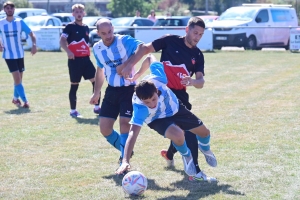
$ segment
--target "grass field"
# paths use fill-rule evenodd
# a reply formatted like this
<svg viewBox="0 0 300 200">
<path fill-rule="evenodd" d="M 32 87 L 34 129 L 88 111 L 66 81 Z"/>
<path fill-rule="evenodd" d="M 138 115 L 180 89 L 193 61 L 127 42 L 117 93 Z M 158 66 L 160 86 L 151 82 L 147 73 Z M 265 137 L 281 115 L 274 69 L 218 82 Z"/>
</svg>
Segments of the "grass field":
<svg viewBox="0 0 300 200">
<path fill-rule="evenodd" d="M 189 88 L 190 98 L 193 105 L 193 112 L 200 117 L 211 131 L 211 147 L 218 159 L 218 168 L 210 168 L 206 163 L 203 155 L 199 152 L 199 161 L 201 169 L 211 176 L 217 177 L 219 182 L 215 184 L 189 182 L 184 172 L 180 155 L 175 155 L 175 169 L 165 169 L 165 162 L 160 156 L 160 149 L 168 147 L 169 141 L 144 126 L 135 147 L 135 154 L 131 161 L 132 169 L 140 171 L 148 177 L 148 189 L 142 197 L 134 199 L 249 199 L 300 199 L 300 69 L 299 54 L 281 51 L 218 51 L 214 53 L 205 53 L 205 87 L 200 90 Z M 69 104 L 68 100 L 69 80 L 66 52 L 39 52 L 33 57 L 26 51 L 25 61 L 26 69 L 23 83 L 31 106 L 30 110 L 16 108 L 12 103 L 13 80 L 2 58 L 0 62 L 0 192 L 0 199 L 127 199 L 121 188 L 121 179 L 114 175 L 119 154 L 115 149 L 110 146 L 99 132 L 98 119 L 92 112 L 93 107 L 88 103 L 92 92 L 92 87 L 90 81 L 82 81 L 78 91 L 78 102 L 77 107 L 83 116 L 80 120 L 69 117 Z"/>
</svg>

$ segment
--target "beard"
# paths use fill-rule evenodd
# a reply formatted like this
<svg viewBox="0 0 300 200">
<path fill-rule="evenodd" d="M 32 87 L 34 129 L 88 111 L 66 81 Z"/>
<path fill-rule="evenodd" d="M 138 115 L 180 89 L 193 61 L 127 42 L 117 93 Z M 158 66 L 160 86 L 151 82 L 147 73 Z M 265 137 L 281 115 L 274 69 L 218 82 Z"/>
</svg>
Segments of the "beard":
<svg viewBox="0 0 300 200">
<path fill-rule="evenodd" d="M 197 43 L 195 44 L 194 44 L 192 39 L 188 37 L 186 37 L 186 42 L 193 47 L 196 47 Z"/>
</svg>

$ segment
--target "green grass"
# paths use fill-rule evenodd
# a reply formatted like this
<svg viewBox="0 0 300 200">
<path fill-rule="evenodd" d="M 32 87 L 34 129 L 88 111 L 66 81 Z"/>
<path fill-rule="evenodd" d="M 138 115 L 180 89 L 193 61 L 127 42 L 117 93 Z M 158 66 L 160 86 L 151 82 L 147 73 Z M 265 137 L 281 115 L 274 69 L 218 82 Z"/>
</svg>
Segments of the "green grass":
<svg viewBox="0 0 300 200">
<path fill-rule="evenodd" d="M 218 159 L 218 168 L 211 168 L 206 164 L 203 155 L 199 153 L 200 166 L 208 175 L 218 177 L 218 184 L 190 183 L 183 171 L 182 161 L 179 155 L 175 156 L 175 169 L 165 169 L 165 163 L 159 153 L 162 148 L 167 148 L 169 142 L 144 125 L 135 147 L 135 154 L 131 161 L 132 169 L 143 172 L 148 177 L 148 189 L 140 199 L 281 199 L 300 199 L 300 163 L 299 159 L 300 151 L 300 73 L 299 54 L 281 51 L 218 51 L 214 53 L 205 53 L 205 87 L 201 90 L 189 88 L 190 98 L 193 105 L 193 112 L 200 117 L 211 131 L 211 147 Z M 69 116 L 69 104 L 68 100 L 69 82 L 66 52 L 39 52 L 33 57 L 26 51 L 25 61 L 26 69 L 23 82 L 31 105 L 30 110 L 18 109 L 11 103 L 13 88 L 13 82 L 3 58 L 0 62 L 0 192 L 0 199 L 122 199 L 127 198 L 120 187 L 121 179 L 114 175 L 119 153 L 109 145 L 99 131 L 98 119 L 92 112 L 93 107 L 88 103 L 92 92 L 92 87 L 90 81 L 82 81 L 78 91 L 78 109 L 85 118 L 75 120 Z M 117 122 L 115 128 L 119 127 Z"/>
</svg>

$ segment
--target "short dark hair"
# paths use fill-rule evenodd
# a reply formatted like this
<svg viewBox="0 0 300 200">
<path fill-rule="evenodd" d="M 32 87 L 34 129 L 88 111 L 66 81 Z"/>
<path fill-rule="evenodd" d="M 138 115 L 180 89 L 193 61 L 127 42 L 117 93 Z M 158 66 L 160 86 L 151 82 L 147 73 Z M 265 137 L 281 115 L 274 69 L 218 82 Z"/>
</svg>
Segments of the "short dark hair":
<svg viewBox="0 0 300 200">
<path fill-rule="evenodd" d="M 205 24 L 203 20 L 201 18 L 197 17 L 191 17 L 188 22 L 187 26 L 190 28 L 194 28 L 195 25 L 199 26 L 205 29 Z"/>
<path fill-rule="evenodd" d="M 146 80 L 141 80 L 135 87 L 135 92 L 138 98 L 142 100 L 144 100 L 149 99 L 153 97 L 154 93 L 157 93 L 157 89 L 155 85 L 151 82 Z"/>
<path fill-rule="evenodd" d="M 15 7 L 14 3 L 10 1 L 8 1 L 3 4 L 3 8 L 5 8 L 7 6 Z"/>
</svg>

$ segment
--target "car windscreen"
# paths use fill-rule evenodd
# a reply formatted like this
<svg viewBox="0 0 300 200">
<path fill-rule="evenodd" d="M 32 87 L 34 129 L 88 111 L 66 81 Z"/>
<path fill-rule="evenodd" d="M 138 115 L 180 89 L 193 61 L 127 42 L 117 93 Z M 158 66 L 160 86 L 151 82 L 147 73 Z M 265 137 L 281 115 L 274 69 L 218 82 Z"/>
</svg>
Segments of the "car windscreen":
<svg viewBox="0 0 300 200">
<path fill-rule="evenodd" d="M 248 21 L 254 18 L 255 17 L 255 13 L 257 12 L 255 8 L 243 7 L 234 7 L 225 11 L 218 19 L 218 21 L 225 20 L 233 20 Z"/>
<path fill-rule="evenodd" d="M 28 17 L 24 19 L 24 22 L 29 26 L 44 26 L 46 19 L 38 17 L 34 17 L 30 18 Z"/>
<path fill-rule="evenodd" d="M 131 18 L 114 18 L 116 19 L 112 19 L 111 22 L 113 26 L 131 26 L 132 20 Z"/>
</svg>

